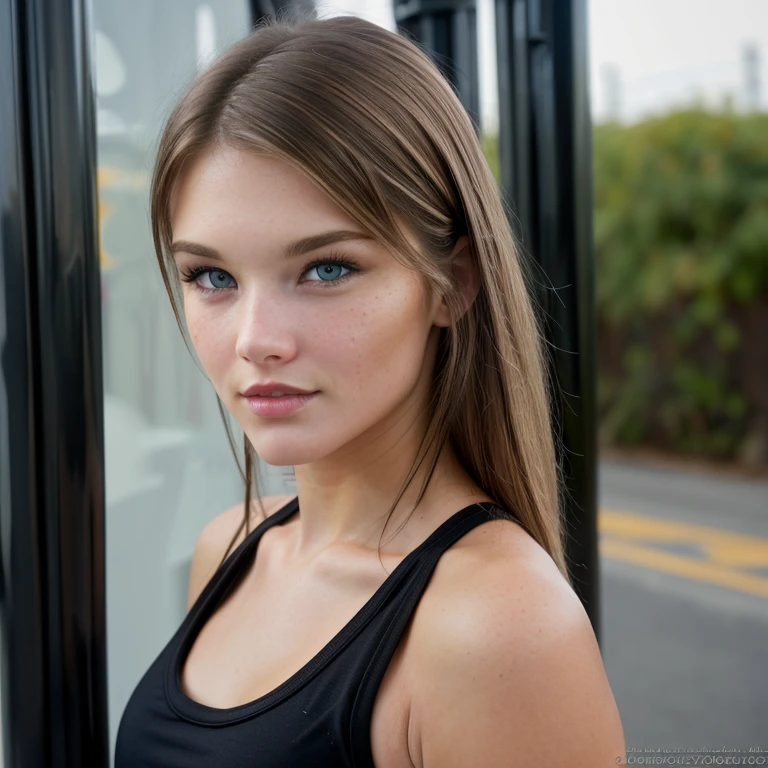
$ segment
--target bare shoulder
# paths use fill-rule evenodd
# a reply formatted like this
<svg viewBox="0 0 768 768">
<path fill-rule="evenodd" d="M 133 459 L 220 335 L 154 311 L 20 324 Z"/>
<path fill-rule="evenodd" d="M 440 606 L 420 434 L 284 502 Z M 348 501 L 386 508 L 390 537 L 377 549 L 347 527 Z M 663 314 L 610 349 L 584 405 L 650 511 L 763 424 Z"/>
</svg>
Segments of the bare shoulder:
<svg viewBox="0 0 768 768">
<path fill-rule="evenodd" d="M 412 689 L 410 751 L 416 768 L 482 765 L 486 768 L 536 765 L 542 768 L 562 768 L 574 766 L 612 766 L 625 757 L 622 725 L 592 626 L 580 600 L 547 553 L 522 527 L 510 521 L 490 521 L 472 530 L 442 555 L 424 599 L 415 640 L 418 675 Z"/>
<path fill-rule="evenodd" d="M 244 519 L 244 502 L 240 502 L 217 515 L 206 524 L 197 538 L 191 565 L 187 601 L 187 611 L 191 608 L 218 567 L 233 537 Z M 255 501 L 252 501 L 249 528 L 251 530 L 270 515 L 285 506 L 295 496 L 289 495 L 262 496 L 263 514 Z M 232 552 L 246 537 L 245 527 L 243 525 L 229 551 Z"/>
</svg>

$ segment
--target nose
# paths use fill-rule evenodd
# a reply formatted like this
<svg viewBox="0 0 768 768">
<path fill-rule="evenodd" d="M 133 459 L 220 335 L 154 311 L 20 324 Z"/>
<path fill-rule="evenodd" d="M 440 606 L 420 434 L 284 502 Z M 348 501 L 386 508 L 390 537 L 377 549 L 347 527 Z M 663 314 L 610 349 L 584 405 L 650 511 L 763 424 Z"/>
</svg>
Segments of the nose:
<svg viewBox="0 0 768 768">
<path fill-rule="evenodd" d="M 296 338 L 290 327 L 291 314 L 283 304 L 262 293 L 258 296 L 254 294 L 249 300 L 240 302 L 237 326 L 236 355 L 253 363 L 261 363 L 265 361 L 288 361 L 296 355 Z"/>
</svg>

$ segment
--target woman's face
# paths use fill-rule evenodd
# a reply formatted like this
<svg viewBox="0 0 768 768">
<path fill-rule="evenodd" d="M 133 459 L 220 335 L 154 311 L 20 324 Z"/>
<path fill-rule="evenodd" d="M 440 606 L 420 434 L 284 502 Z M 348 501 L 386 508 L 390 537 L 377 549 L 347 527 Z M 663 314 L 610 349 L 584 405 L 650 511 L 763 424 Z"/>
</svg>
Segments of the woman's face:
<svg viewBox="0 0 768 768">
<path fill-rule="evenodd" d="M 178 184 L 172 212 L 173 248 L 180 277 L 186 321 L 196 352 L 223 403 L 241 426 L 261 458 L 272 465 L 299 465 L 332 457 L 360 458 L 394 442 L 424 408 L 432 376 L 439 326 L 447 324 L 446 307 L 434 298 L 425 308 L 419 276 L 401 265 L 384 246 L 372 239 L 346 239 L 292 255 L 287 252 L 295 242 L 337 229 L 366 234 L 312 182 L 283 161 L 221 146 L 202 155 L 186 169 Z M 242 395 L 250 386 L 274 381 L 316 394 L 292 414 L 269 418 L 257 412 L 262 401 Z"/>
</svg>

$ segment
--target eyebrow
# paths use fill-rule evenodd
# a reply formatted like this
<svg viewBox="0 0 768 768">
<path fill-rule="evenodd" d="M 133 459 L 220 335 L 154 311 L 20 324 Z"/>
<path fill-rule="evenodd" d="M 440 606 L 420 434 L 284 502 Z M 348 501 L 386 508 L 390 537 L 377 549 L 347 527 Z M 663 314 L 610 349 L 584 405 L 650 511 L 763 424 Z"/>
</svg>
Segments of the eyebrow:
<svg viewBox="0 0 768 768">
<path fill-rule="evenodd" d="M 362 232 L 350 230 L 331 230 L 300 239 L 288 245 L 285 250 L 284 254 L 287 259 L 310 252 L 332 243 L 351 240 L 374 240 L 373 236 Z M 223 260 L 222 256 L 213 248 L 193 242 L 183 240 L 173 241 L 169 251 L 174 255 L 179 252 L 184 252 L 213 260 Z"/>
</svg>

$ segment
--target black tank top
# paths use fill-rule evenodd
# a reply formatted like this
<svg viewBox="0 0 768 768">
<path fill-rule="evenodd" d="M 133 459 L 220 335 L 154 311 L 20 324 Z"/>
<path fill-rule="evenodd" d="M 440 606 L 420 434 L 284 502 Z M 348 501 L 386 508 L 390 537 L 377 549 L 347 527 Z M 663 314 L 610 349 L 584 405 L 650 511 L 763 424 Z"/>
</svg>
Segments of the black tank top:
<svg viewBox="0 0 768 768">
<path fill-rule="evenodd" d="M 489 502 L 473 504 L 455 513 L 402 560 L 363 607 L 317 655 L 277 688 L 247 704 L 225 709 L 211 707 L 192 700 L 181 690 L 179 672 L 197 634 L 227 593 L 247 571 L 260 537 L 270 526 L 282 524 L 298 510 L 298 497 L 260 523 L 222 564 L 201 593 L 181 625 L 136 686 L 120 719 L 115 748 L 115 768 L 334 768 L 338 767 L 374 768 L 370 742 L 371 715 L 377 691 L 404 630 L 442 553 L 470 530 L 488 520 L 509 517 L 499 506 Z"/>
</svg>

